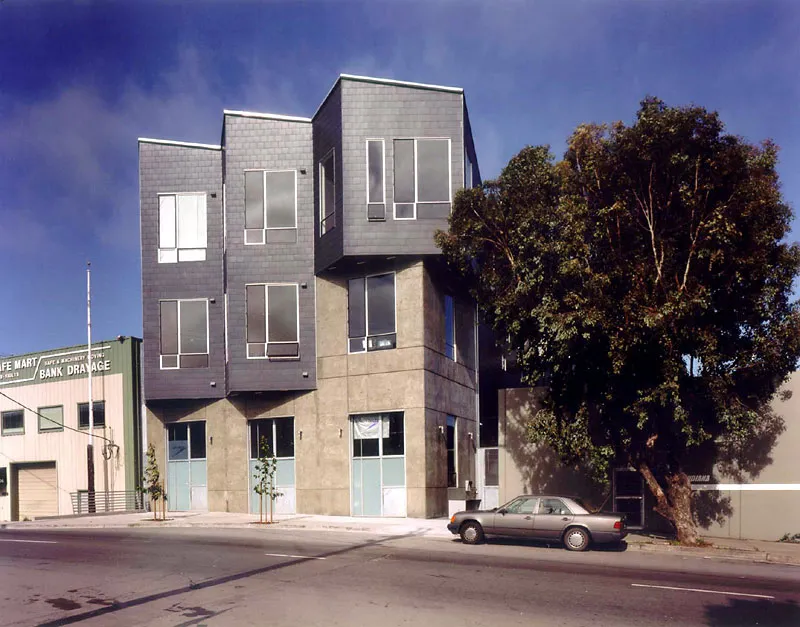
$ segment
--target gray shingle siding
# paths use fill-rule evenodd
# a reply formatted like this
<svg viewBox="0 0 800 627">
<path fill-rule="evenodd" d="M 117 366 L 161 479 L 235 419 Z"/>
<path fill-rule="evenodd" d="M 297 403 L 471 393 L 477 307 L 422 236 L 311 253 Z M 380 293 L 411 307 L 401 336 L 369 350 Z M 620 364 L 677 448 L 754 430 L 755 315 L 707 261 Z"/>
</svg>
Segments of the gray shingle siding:
<svg viewBox="0 0 800 627">
<path fill-rule="evenodd" d="M 463 186 L 464 155 L 463 136 L 463 94 L 343 79 L 340 84 L 342 92 L 342 158 L 344 169 L 344 256 L 413 254 L 439 254 L 433 238 L 436 229 L 447 229 L 447 218 L 395 221 L 393 217 L 393 138 L 449 137 L 451 141 L 451 175 L 452 195 Z M 385 145 L 386 220 L 382 222 L 368 222 L 366 215 L 366 142 L 367 138 L 384 138 Z"/>
<path fill-rule="evenodd" d="M 315 268 L 317 272 L 329 267 L 343 256 L 342 201 L 342 184 L 343 176 L 342 153 L 342 121 L 341 98 L 341 81 L 334 88 L 316 115 L 313 122 L 313 177 L 315 193 L 314 198 Z M 323 236 L 319 235 L 320 206 L 319 197 L 319 163 L 333 148 L 335 152 L 335 227 Z"/>
<path fill-rule="evenodd" d="M 221 398 L 225 393 L 224 309 L 222 263 L 223 240 L 221 152 L 217 150 L 139 142 L 143 317 L 143 361 L 145 394 L 147 399 L 188 398 Z M 209 368 L 193 369 L 161 370 L 159 360 L 160 316 L 159 301 L 163 299 L 178 299 L 201 298 L 215 299 L 215 303 L 209 303 Z M 159 211 L 158 193 L 207 192 L 207 248 L 205 261 L 170 263 L 158 263 Z"/>
<path fill-rule="evenodd" d="M 315 227 L 314 213 L 312 127 L 310 123 L 226 115 L 224 124 L 227 233 L 226 275 L 228 299 L 228 391 L 296 390 L 313 389 L 316 385 L 314 262 L 312 253 Z M 245 285 L 252 283 L 305 283 L 308 287 L 299 289 L 299 321 L 300 359 L 281 361 L 246 358 L 246 310 Z M 244 245 L 244 173 L 246 169 L 297 170 L 297 219 L 296 242 L 258 245 Z"/>
</svg>

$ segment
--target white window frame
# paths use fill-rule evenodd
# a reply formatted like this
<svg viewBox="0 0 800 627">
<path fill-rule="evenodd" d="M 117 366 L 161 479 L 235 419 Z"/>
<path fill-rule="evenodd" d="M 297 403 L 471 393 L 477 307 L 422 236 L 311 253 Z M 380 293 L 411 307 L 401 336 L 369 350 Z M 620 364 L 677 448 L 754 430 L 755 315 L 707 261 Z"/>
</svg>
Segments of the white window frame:
<svg viewBox="0 0 800 627">
<path fill-rule="evenodd" d="M 331 148 L 320 160 L 318 164 L 318 174 L 319 184 L 318 188 L 319 198 L 319 233 L 321 237 L 328 233 L 336 226 L 335 219 L 336 181 L 336 165 L 335 148 Z M 334 201 L 334 205 L 331 209 L 330 213 L 324 213 L 323 209 L 325 194 L 324 163 L 330 157 L 332 157 L 332 165 L 334 177 L 334 191 L 333 195 Z M 333 215 L 333 225 L 329 226 L 325 226 L 326 220 Z"/>
<path fill-rule="evenodd" d="M 349 295 L 348 298 L 348 325 L 347 342 L 348 354 L 364 354 L 370 352 L 375 352 L 367 350 L 367 342 L 370 337 L 381 337 L 391 335 L 397 335 L 397 275 L 396 271 L 391 271 L 387 272 L 381 272 L 364 275 L 364 283 L 365 297 L 364 304 L 365 324 L 364 349 L 359 351 L 350 351 L 350 339 L 362 339 L 360 338 L 351 338 L 349 335 Z M 382 276 L 391 273 L 394 277 L 393 286 L 394 284 L 394 331 L 387 333 L 372 335 L 368 334 L 369 328 L 369 292 L 367 286 L 367 279 L 371 277 Z M 361 276 L 350 278 L 362 278 Z"/>
<path fill-rule="evenodd" d="M 300 329 L 299 310 L 299 284 L 286 282 L 273 282 L 271 283 L 247 283 L 245 286 L 245 322 L 244 337 L 246 348 L 246 358 L 256 360 L 299 360 Z M 269 307 L 268 286 L 291 286 L 295 287 L 296 299 L 296 328 L 297 342 L 292 342 L 283 341 L 279 342 L 271 342 L 269 339 Z M 261 343 L 247 341 L 247 330 L 248 326 L 247 317 L 247 287 L 255 287 L 260 286 L 264 288 L 265 306 L 265 356 L 250 356 L 250 344 L 260 344 Z M 267 354 L 269 344 L 298 344 L 298 356 L 275 356 L 269 357 Z"/>
<path fill-rule="evenodd" d="M 248 451 L 248 461 L 256 461 L 260 458 L 254 458 L 251 456 L 252 452 L 251 447 L 252 429 L 255 423 L 260 420 L 272 420 L 272 435 L 271 452 L 275 459 L 280 460 L 288 460 L 295 461 L 297 450 L 297 420 L 296 415 L 284 415 L 280 416 L 262 416 L 255 418 L 249 418 L 247 421 L 248 425 L 247 430 L 247 439 L 246 443 Z M 293 419 L 293 428 L 292 432 L 293 438 L 294 455 L 290 456 L 281 456 L 277 455 L 276 445 L 277 437 L 277 420 Z"/>
<path fill-rule="evenodd" d="M 207 355 L 209 359 L 209 368 L 210 366 L 210 344 L 209 327 L 210 323 L 209 316 L 209 300 L 201 298 L 185 299 L 166 298 L 164 299 L 159 299 L 159 345 L 160 369 L 165 370 L 180 370 L 180 357 L 183 355 Z M 182 302 L 204 302 L 206 311 L 206 345 L 207 351 L 203 353 L 196 353 L 182 352 L 181 347 L 181 321 L 180 310 Z M 177 341 L 178 345 L 177 360 L 177 366 L 164 366 L 163 361 L 164 355 L 160 353 L 161 345 L 161 317 L 161 302 L 177 302 Z M 189 370 L 196 370 L 195 367 Z M 165 355 L 171 357 L 174 355 Z"/>
<path fill-rule="evenodd" d="M 158 240 L 157 257 L 158 263 L 188 263 L 194 261 L 205 261 L 208 244 L 208 196 L 207 192 L 169 192 L 169 193 L 157 193 L 158 209 Z M 178 207 L 179 205 L 178 198 L 182 196 L 202 196 L 205 200 L 206 236 L 206 246 L 201 248 L 181 248 L 177 245 L 180 240 L 178 226 L 179 222 L 178 215 Z M 174 198 L 175 212 L 174 235 L 175 247 L 161 247 L 161 198 L 171 196 Z M 181 251 L 202 251 L 202 259 L 187 259 L 181 260 L 180 256 Z M 168 259 L 166 255 L 161 253 L 174 252 L 174 260 L 172 254 Z"/>
<path fill-rule="evenodd" d="M 266 232 L 272 230 L 272 231 L 283 230 L 297 230 L 298 206 L 298 178 L 296 169 L 274 169 L 252 168 L 246 168 L 243 173 L 252 172 L 262 172 L 262 182 L 263 196 L 262 201 L 263 221 L 264 227 L 261 229 L 249 228 L 244 228 L 244 244 L 248 246 L 263 245 L 266 243 Z M 285 173 L 291 171 L 294 175 L 294 226 L 284 227 L 269 227 L 267 220 L 267 192 L 266 177 L 267 173 Z M 247 232 L 260 231 L 262 231 L 261 237 L 261 241 L 255 242 L 247 242 Z"/>
<path fill-rule="evenodd" d="M 366 166 L 366 190 L 365 188 L 367 219 L 369 221 L 381 221 L 381 220 L 369 218 L 369 207 L 372 205 L 383 205 L 384 209 L 384 216 L 383 220 L 385 220 L 386 194 L 386 147 L 384 138 L 366 138 L 365 142 L 366 154 L 365 162 Z M 369 146 L 370 142 L 380 142 L 382 147 L 382 164 L 383 202 L 378 202 L 370 201 L 369 159 Z"/>
<path fill-rule="evenodd" d="M 403 218 L 397 217 L 397 204 L 406 205 L 411 203 L 400 203 L 394 202 L 394 188 L 393 191 L 393 219 L 400 221 L 417 220 L 417 208 L 419 204 L 436 204 L 449 203 L 452 211 L 452 139 L 449 137 L 396 137 L 392 140 L 413 140 L 414 144 L 414 190 L 413 217 Z M 418 162 L 418 142 L 421 140 L 435 140 L 448 142 L 448 200 L 432 201 L 418 201 L 418 191 L 419 187 L 418 180 L 419 171 Z M 394 172 L 394 162 L 393 164 L 393 174 Z"/>
</svg>

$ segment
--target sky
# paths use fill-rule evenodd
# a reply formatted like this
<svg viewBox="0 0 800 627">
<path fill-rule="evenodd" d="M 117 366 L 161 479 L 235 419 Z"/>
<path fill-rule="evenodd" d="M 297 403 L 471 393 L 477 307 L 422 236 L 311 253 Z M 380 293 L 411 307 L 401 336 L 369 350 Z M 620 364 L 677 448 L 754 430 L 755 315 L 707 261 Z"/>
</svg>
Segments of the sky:
<svg viewBox="0 0 800 627">
<path fill-rule="evenodd" d="M 533 1 L 375 0 L 364 3 L 323 0 L 299 2 L 124 1 L 89 2 L 0 0 L 0 280 L 6 303 L 0 310 L 0 356 L 78 344 L 86 341 L 86 263 L 91 260 L 93 339 L 142 334 L 137 138 L 141 136 L 219 144 L 223 108 L 311 116 L 340 72 L 464 87 L 483 178 L 493 178 L 524 145 L 548 144 L 560 156 L 571 131 L 582 122 L 632 121 L 641 99 L 651 94 L 671 105 L 697 104 L 719 112 L 729 131 L 755 143 L 770 137 L 782 148 L 779 168 L 785 200 L 800 209 L 800 2 L 789 0 L 590 0 Z M 789 238 L 800 239 L 800 221 Z"/>
</svg>

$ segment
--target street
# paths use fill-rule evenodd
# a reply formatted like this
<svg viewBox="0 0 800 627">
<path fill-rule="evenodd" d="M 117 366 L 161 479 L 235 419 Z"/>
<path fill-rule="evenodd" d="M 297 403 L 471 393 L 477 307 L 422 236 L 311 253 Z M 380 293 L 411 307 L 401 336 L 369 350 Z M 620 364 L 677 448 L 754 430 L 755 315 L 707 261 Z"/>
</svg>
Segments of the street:
<svg viewBox="0 0 800 627">
<path fill-rule="evenodd" d="M 388 537 L 353 533 L 294 531 L 271 528 L 247 530 L 201 529 L 139 529 L 0 532 L 0 622 L 5 625 L 240 625 L 483 625 L 793 625 L 800 625 L 800 567 L 666 555 L 607 549 L 579 554 L 523 541 L 496 540 L 473 548 L 450 538 Z"/>
</svg>

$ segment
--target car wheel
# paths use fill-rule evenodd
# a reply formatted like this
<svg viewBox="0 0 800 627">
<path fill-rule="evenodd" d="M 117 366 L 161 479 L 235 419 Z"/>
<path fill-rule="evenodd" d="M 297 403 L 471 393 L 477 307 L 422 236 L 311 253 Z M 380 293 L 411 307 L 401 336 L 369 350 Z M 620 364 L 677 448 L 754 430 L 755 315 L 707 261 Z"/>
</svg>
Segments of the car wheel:
<svg viewBox="0 0 800 627">
<path fill-rule="evenodd" d="M 460 537 L 465 544 L 470 544 L 472 545 L 481 543 L 484 539 L 484 533 L 480 524 L 474 521 L 470 521 L 462 525 L 460 529 Z"/>
<path fill-rule="evenodd" d="M 589 546 L 591 541 L 589 534 L 585 529 L 578 527 L 572 527 L 567 529 L 563 537 L 563 543 L 568 550 L 575 551 L 585 551 Z"/>
</svg>

